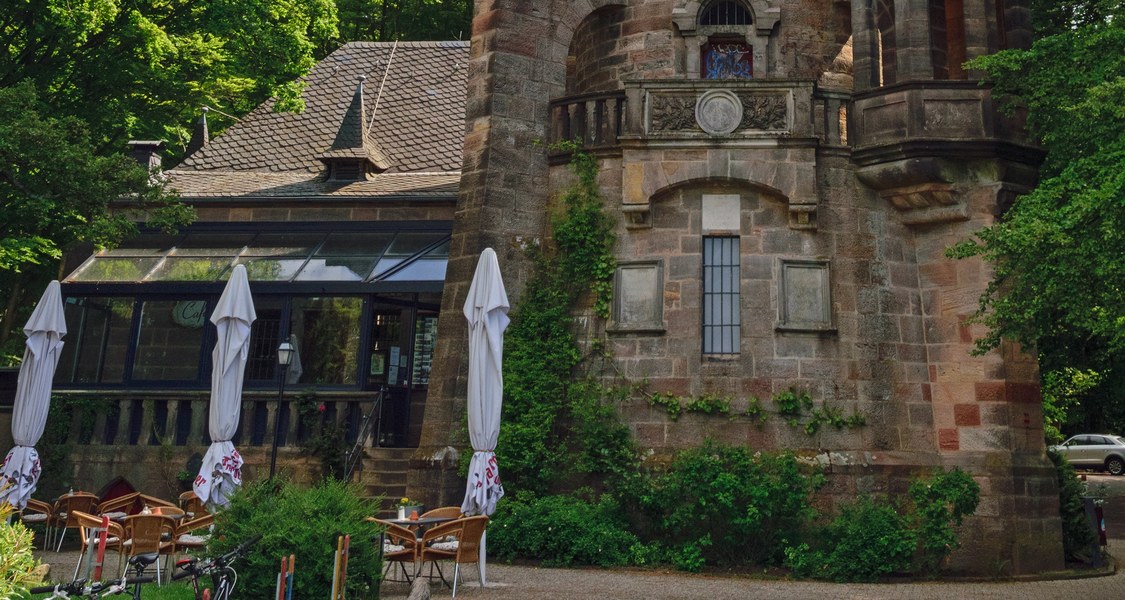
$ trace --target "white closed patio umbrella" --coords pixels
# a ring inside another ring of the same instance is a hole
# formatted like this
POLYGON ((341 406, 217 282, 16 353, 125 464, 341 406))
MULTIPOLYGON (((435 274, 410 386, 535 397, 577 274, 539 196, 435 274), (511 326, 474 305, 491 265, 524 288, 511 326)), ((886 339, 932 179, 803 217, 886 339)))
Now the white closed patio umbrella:
POLYGON ((241 469, 243 460, 231 441, 238 429, 241 405, 241 394, 248 354, 251 324, 256 318, 245 267, 237 264, 210 318, 217 330, 217 340, 212 355, 212 386, 209 416, 209 432, 213 442, 204 457, 200 471, 193 485, 194 492, 213 510, 228 505, 230 496, 242 481, 241 469))
MULTIPOLYGON (((463 310, 469 326, 469 359, 467 405, 469 433, 474 452, 469 468, 466 494, 461 510, 468 515, 482 514, 491 515, 495 510, 498 500, 504 495, 494 451, 497 443, 501 416, 503 383, 502 374, 503 334, 509 323, 507 313, 509 305, 495 252, 487 247, 481 254, 463 310)), ((481 539, 479 565, 482 585, 486 581, 485 538, 481 539)))
POLYGON ((24 332, 27 337, 23 359, 18 377, 12 416, 12 431, 15 447, 7 454, 0 469, 0 502, 6 500, 16 508, 22 510, 35 490, 41 471, 38 453, 34 446, 43 434, 49 410, 52 382, 63 345, 62 339, 67 333, 59 282, 53 280, 47 287, 24 328, 24 332))

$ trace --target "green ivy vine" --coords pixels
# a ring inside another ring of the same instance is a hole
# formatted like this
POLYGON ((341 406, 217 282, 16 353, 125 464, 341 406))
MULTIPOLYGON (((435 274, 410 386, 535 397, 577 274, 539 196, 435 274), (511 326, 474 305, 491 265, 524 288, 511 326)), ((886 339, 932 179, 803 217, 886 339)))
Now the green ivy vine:
POLYGON ((504 376, 505 380, 504 423, 498 448, 506 479, 523 489, 543 494, 560 480, 559 472, 606 475, 627 470, 625 466, 634 454, 627 428, 615 416, 611 418, 612 407, 606 405, 606 389, 574 375, 583 358, 573 327, 572 315, 585 296, 592 295, 594 315, 608 319, 612 298, 612 281, 615 270, 613 221, 602 209, 603 200, 597 187, 597 161, 570 142, 558 148, 572 152, 571 168, 577 179, 561 196, 550 222, 551 234, 546 242, 526 248, 534 269, 505 335, 504 376))
MULTIPOLYGON (((815 407, 811 397, 807 391, 790 388, 775 395, 773 399, 777 414, 791 427, 800 427, 809 435, 813 435, 825 425, 830 425, 838 429, 862 427, 867 423, 864 415, 857 413, 845 416, 840 409, 827 405, 815 407)), ((698 396, 683 397, 667 392, 654 392, 646 395, 649 404, 664 410, 671 420, 677 421, 683 413, 720 414, 733 418, 743 417, 761 424, 767 420, 767 415, 759 398, 752 396, 748 399, 746 409, 736 414, 732 412, 733 397, 706 393, 698 396)))

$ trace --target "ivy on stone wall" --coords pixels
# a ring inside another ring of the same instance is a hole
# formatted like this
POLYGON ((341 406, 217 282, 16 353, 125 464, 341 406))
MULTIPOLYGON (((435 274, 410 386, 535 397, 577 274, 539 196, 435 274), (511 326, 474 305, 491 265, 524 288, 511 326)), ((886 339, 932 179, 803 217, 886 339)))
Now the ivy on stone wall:
POLYGON ((504 364, 505 398, 498 451, 506 480, 514 487, 542 494, 573 474, 624 471, 620 459, 630 460, 633 455, 628 430, 604 402, 605 389, 576 375, 575 371, 582 360, 572 314, 591 293, 594 314, 601 318, 608 318, 612 295, 612 280, 615 269, 613 223, 602 209, 603 200, 597 186, 597 162, 570 142, 560 149, 572 151, 571 167, 578 179, 563 194, 551 221, 551 236, 542 244, 527 247, 534 269, 506 333, 504 364))
MULTIPOLYGON (((791 427, 803 429, 808 435, 813 435, 825 425, 831 425, 838 429, 861 427, 867 423, 864 415, 857 413, 845 416, 840 409, 826 404, 817 408, 807 391, 790 388, 775 395, 772 400, 776 408, 775 414, 791 427)), ((733 397, 706 393, 696 396, 682 397, 669 392, 653 392, 645 395, 651 406, 662 408, 674 422, 683 414, 688 413, 726 415, 729 419, 745 418, 762 425, 768 418, 768 412, 763 408, 761 400, 754 396, 747 398, 747 407, 740 412, 732 411, 733 397)))

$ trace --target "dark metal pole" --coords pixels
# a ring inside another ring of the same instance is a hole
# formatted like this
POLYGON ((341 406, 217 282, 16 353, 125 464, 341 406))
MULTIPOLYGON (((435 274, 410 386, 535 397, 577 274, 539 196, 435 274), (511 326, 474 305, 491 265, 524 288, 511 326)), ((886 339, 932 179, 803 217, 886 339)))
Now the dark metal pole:
POLYGON ((280 435, 281 414, 282 408, 283 396, 285 388, 288 364, 280 364, 280 374, 279 389, 275 414, 275 424, 271 450, 269 479, 273 479, 275 475, 278 445, 278 439, 280 435))

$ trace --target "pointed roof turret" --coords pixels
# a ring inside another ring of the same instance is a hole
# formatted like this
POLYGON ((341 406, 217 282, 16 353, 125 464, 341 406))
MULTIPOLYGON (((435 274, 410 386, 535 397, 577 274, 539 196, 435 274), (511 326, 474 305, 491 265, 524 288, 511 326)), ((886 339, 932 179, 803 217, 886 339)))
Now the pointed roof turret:
POLYGON ((186 154, 190 155, 209 144, 209 133, 207 121, 207 114, 210 109, 206 106, 203 106, 201 116, 196 123, 191 137, 186 148, 186 154))
POLYGON ((391 166, 389 159, 374 140, 370 139, 366 131, 363 88, 366 77, 361 75, 351 103, 342 119, 340 127, 331 146, 323 153, 318 158, 327 165, 329 172, 327 177, 331 180, 358 180, 364 178, 364 173, 369 170, 383 171, 391 166))

